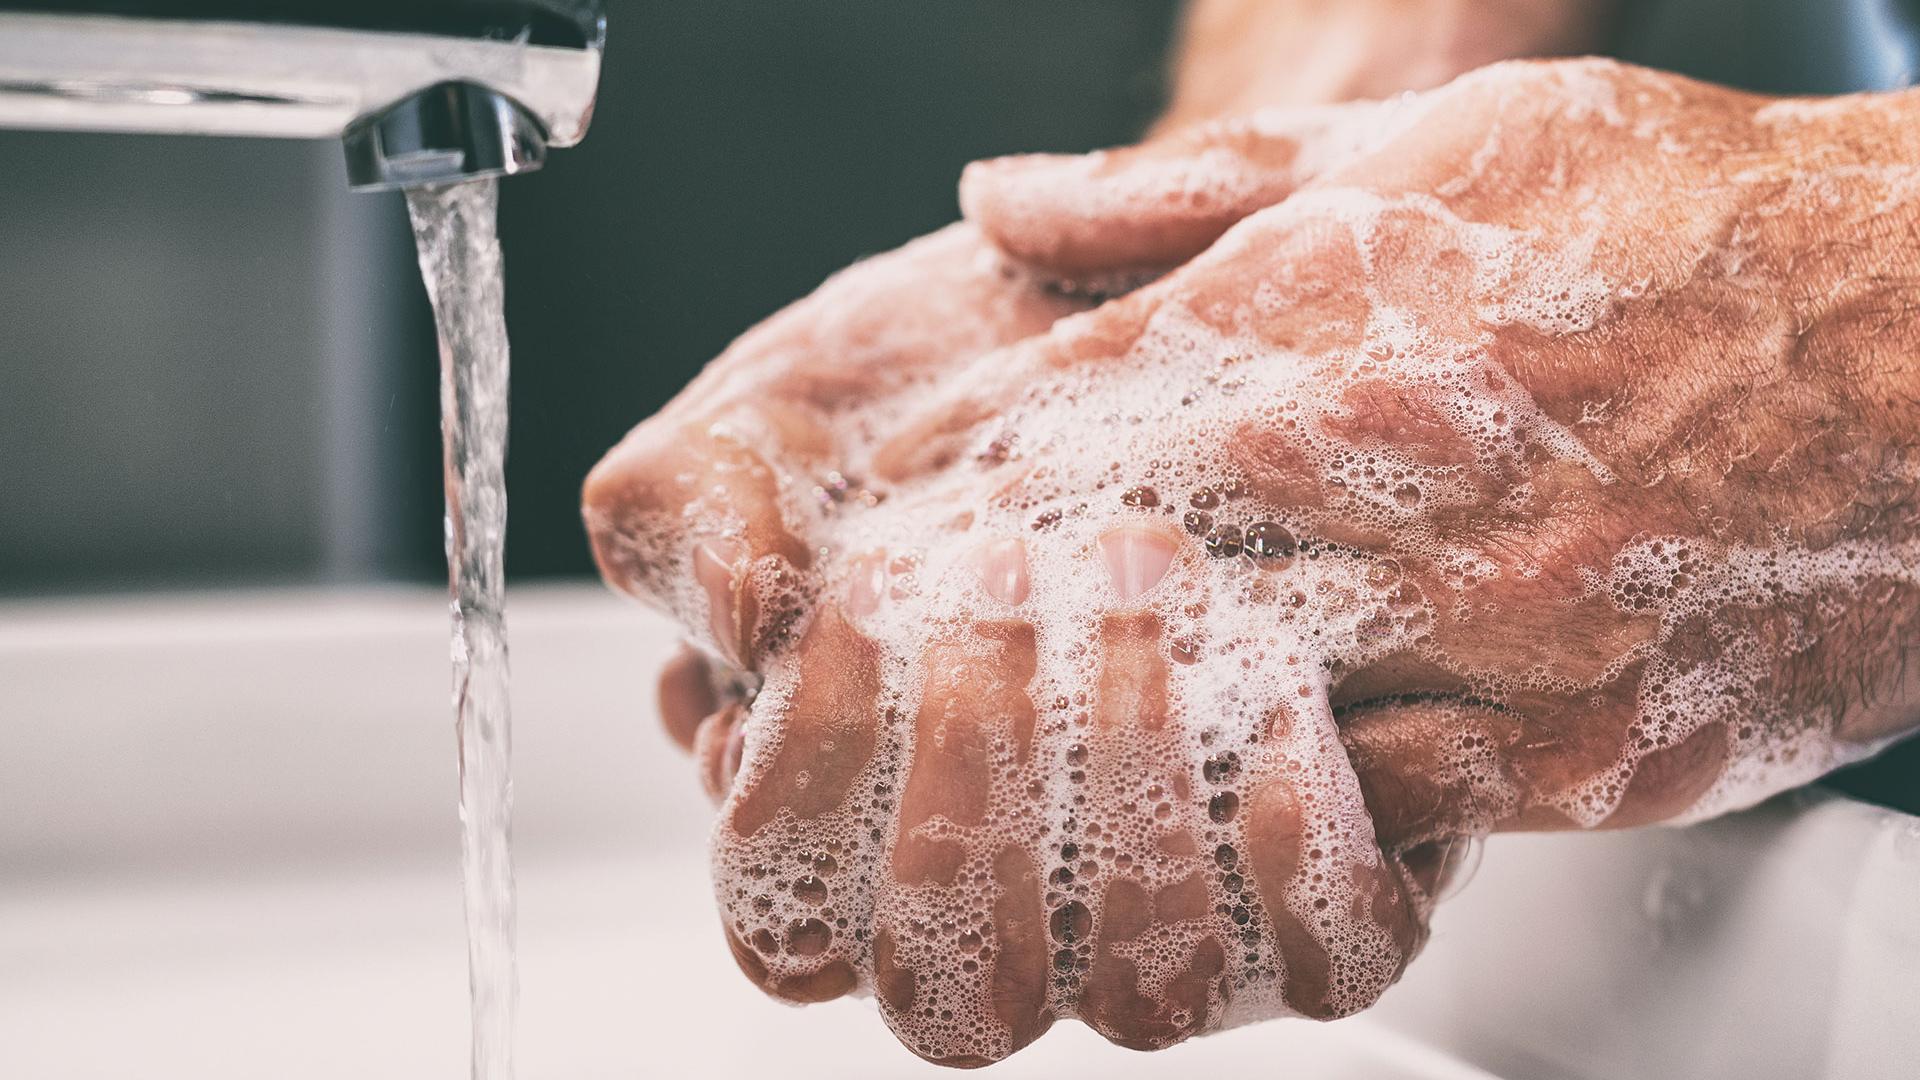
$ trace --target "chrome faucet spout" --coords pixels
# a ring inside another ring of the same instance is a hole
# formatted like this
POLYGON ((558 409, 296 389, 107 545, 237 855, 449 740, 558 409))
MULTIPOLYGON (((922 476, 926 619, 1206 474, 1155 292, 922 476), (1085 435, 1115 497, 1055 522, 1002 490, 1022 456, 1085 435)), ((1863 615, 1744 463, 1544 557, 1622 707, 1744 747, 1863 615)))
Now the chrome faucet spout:
POLYGON ((344 138, 351 182, 357 188, 378 189, 520 173, 540 167, 550 147, 572 146, 585 134, 597 91, 605 24, 601 0, 185 0, 132 4, 124 0, 79 0, 80 13, 45 14, 36 0, 0 0, 0 127, 300 138, 344 138))
POLYGON ((500 92, 468 82, 451 82, 423 90, 381 112, 355 120, 344 132, 349 184, 356 190, 381 190, 512 175, 540 168, 546 160, 548 141, 546 130, 526 109, 500 92))

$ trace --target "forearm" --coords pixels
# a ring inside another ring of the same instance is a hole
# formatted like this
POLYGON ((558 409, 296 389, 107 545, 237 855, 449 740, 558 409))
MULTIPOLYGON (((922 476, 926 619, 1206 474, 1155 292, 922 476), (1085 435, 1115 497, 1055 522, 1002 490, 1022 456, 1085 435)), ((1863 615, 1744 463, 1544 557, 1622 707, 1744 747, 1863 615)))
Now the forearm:
POLYGON ((1185 17, 1169 108, 1161 123, 1163 129, 1267 105, 1317 103, 1379 97, 1437 86, 1470 69, 1502 59, 1575 54, 1595 49, 1618 0, 1192 0, 1185 17))

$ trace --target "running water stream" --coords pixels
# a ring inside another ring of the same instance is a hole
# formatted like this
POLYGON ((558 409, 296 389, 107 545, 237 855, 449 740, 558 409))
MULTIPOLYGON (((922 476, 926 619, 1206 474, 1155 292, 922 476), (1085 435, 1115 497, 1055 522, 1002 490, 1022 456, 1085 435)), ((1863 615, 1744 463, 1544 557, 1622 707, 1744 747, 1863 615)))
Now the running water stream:
POLYGON ((476 1080, 509 1080, 513 1075, 513 1024, 518 992, 515 952, 515 895, 510 843, 512 796, 508 658, 504 618, 505 456, 508 428, 509 351, 504 317, 502 260, 496 232, 497 181, 483 179, 450 186, 414 188, 406 193, 422 271, 436 317, 442 370, 441 396, 446 504, 446 540, 452 612, 452 698, 456 717, 472 1023, 471 1075, 476 1080))

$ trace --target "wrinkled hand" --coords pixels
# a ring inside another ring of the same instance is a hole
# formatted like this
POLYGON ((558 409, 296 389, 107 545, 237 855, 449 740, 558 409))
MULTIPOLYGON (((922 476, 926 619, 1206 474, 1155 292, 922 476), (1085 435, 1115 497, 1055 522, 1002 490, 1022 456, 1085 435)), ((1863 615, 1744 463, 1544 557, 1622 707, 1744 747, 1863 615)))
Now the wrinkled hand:
MULTIPOLYGON (((715 835, 716 886, 736 958, 771 993, 811 1002, 870 985, 895 1032, 919 1054, 960 1065, 999 1059, 1070 1014, 1126 1046, 1150 1047, 1264 1015, 1340 1016, 1373 1002, 1417 950, 1455 838, 1496 829, 1610 827, 1703 817, 1801 782, 1914 725, 1920 678, 1905 665, 1920 632, 1914 229, 1920 202, 1906 97, 1778 104, 1610 63, 1503 65, 1401 103, 1259 114, 1132 152, 997 162, 970 171, 962 199, 983 232, 1036 271, 1082 280, 1177 265, 1160 281, 1029 338, 1067 303, 992 270, 963 308, 1018 312, 958 341, 918 335, 898 375, 859 346, 911 311, 847 294, 871 333, 815 336, 797 308, 745 339, 671 409, 636 430, 589 479, 587 518, 608 579, 677 613, 718 656, 765 679, 756 692, 714 694, 704 661, 684 662, 670 681, 682 715, 716 705, 699 738, 723 807, 715 835)), ((819 309, 856 274, 894 275, 876 259, 806 301, 819 309)))
MULTIPOLYGON (((792 499, 807 503, 805 517, 848 501, 858 507, 879 497, 838 470, 871 444, 888 404, 927 392, 954 364, 1043 331, 1058 318, 1091 306, 1014 269, 969 225, 957 224, 842 271, 811 294, 743 335, 660 413, 631 432, 589 476, 583 503, 600 568, 609 582, 702 622, 713 651, 733 665, 750 662, 781 638, 799 612, 775 609, 787 600, 770 581, 745 591, 746 609, 735 611, 733 564, 775 555, 798 575, 812 567, 815 552, 789 523, 792 499)), ((670 698, 688 705, 666 710, 675 739, 690 745, 686 717, 709 699, 709 680, 680 659, 666 676, 670 698)))

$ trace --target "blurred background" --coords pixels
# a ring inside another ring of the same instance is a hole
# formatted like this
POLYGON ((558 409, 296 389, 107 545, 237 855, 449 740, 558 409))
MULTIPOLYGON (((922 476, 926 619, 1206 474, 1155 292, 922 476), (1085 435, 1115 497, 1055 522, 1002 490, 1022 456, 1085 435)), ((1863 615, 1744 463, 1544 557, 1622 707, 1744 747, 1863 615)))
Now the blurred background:
MULTIPOLYGON (((431 581, 442 575, 434 347, 399 196, 348 194, 338 144, 0 132, 0 596, 259 585, 431 581)), ((954 179, 968 159, 1010 151, 1083 149, 1129 140, 1155 112, 1178 5, 1172 0, 935 3, 894 0, 708 0, 616 7, 595 128, 581 147, 556 154, 545 171, 503 185, 503 228, 514 357, 509 574, 519 582, 592 573, 576 507, 580 479, 599 454, 671 395, 736 334, 853 259, 895 246, 955 218, 954 179)), ((1628 2, 1618 55, 1760 90, 1822 92, 1905 85, 1913 68, 1907 9, 1888 0, 1628 2)), ((1856 783, 1880 798, 1914 800, 1915 754, 1856 783)))

